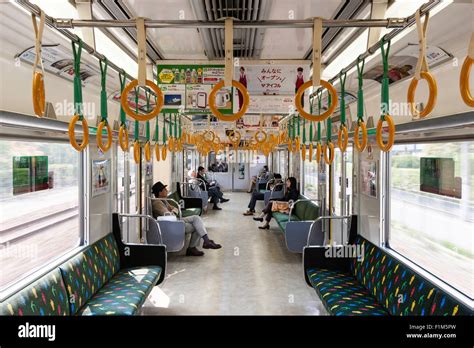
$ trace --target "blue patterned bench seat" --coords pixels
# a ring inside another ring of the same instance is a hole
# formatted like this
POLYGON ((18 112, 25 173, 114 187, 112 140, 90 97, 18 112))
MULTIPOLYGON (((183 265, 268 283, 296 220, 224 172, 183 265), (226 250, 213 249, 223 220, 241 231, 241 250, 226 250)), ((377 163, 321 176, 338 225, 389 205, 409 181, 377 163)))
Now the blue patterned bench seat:
MULTIPOLYGON (((395 315, 400 316, 431 315, 441 316, 472 315, 472 310, 414 271, 359 235, 354 243, 361 246, 359 250, 363 250, 363 259, 359 260, 355 257, 342 260, 329 259, 321 260, 320 265, 305 266, 307 280, 316 291, 330 315, 395 315)), ((324 247, 320 247, 322 256, 324 253, 324 247)))
POLYGON ((121 256, 114 235, 110 233, 69 260, 19 292, 14 294, 1 303, 0 310, 0 315, 127 315, 136 315, 153 288, 162 277, 162 267, 155 265, 121 268, 121 256))

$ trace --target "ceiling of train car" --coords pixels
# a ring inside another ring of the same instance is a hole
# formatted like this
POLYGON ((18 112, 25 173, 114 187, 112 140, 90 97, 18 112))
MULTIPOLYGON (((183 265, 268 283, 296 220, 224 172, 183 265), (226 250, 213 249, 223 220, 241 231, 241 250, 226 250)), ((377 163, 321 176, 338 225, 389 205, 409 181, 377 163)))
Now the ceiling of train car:
MULTIPOLYGON (((305 19, 317 16, 336 19, 360 18, 360 11, 368 8, 369 0, 302 0, 298 1, 276 0, 205 0, 201 1, 183 0, 164 0, 160 1, 146 0, 99 0, 95 8, 99 18, 128 19, 140 16, 161 20, 169 19, 173 21, 177 19, 215 21, 229 16, 241 21, 283 19, 305 19)), ((148 38, 148 54, 151 60, 170 59, 220 59, 224 57, 224 29, 217 29, 151 28, 147 30, 148 38)), ((234 29, 234 57, 260 59, 310 59, 311 51, 312 36, 311 29, 300 29, 294 28, 278 29, 274 28, 262 29, 234 29)), ((342 28, 329 28, 324 31, 323 44, 323 51, 337 38, 342 28)), ((112 31, 116 37, 125 32, 129 40, 136 42, 136 31, 132 28, 112 31)))

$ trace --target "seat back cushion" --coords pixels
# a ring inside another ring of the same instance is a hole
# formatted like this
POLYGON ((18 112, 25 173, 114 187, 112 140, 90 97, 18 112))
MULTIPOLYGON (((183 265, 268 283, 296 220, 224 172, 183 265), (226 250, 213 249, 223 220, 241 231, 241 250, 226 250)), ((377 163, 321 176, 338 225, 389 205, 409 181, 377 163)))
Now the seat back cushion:
POLYGON ((307 202, 305 201, 301 201, 295 205, 293 210, 292 213, 293 214, 297 216, 299 220, 304 221, 304 219, 306 212, 307 206, 307 202))
POLYGON ((438 289, 435 296, 429 312, 430 315, 443 316, 452 316, 467 315, 471 316, 474 314, 472 309, 465 305, 460 303, 460 302, 440 289, 438 289))
POLYGON ((319 206, 317 205, 313 202, 307 201, 309 202, 305 202, 307 205, 305 212, 304 220, 306 221, 315 220, 319 217, 319 206))
MULTIPOLYGON (((179 203, 180 199, 179 195, 177 191, 174 191, 174 192, 168 195, 168 198, 172 199, 179 203)), ((173 201, 168 201, 169 204, 177 208, 177 207, 176 203, 172 202, 173 201)))
POLYGON ((390 314, 399 316, 404 315, 443 315, 446 313, 454 313, 463 312, 467 309, 459 307, 455 309, 457 303, 451 298, 446 297, 445 301, 442 301, 438 295, 438 289, 433 284, 404 264, 360 236, 356 236, 356 245, 361 245, 364 251, 364 258, 362 262, 358 262, 356 257, 351 264, 351 270, 356 277, 382 305, 386 307, 390 314), (444 304, 444 309, 439 311, 433 306, 437 299, 444 304))
POLYGON ((76 314, 79 309, 120 269, 120 262, 118 248, 113 234, 109 234, 98 241, 76 256, 72 259, 60 266, 70 301, 70 308, 71 314, 76 314))
POLYGON ((0 306, 0 315, 16 315, 20 316, 27 315, 43 316, 60 315, 69 315, 70 313, 65 285, 59 268, 58 267, 33 283, 2 302, 0 306))

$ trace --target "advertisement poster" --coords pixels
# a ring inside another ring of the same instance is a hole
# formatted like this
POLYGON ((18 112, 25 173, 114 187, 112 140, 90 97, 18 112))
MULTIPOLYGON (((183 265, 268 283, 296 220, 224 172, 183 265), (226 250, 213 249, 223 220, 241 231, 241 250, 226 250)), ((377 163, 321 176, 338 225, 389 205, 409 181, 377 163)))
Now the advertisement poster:
MULTIPOLYGON (((165 105, 161 112, 172 112, 178 109, 183 108, 185 112, 209 113, 209 95, 214 85, 224 78, 224 65, 174 65, 166 64, 157 66, 158 83, 164 93, 165 105)), ((232 108, 233 98, 231 88, 223 88, 216 94, 216 105, 222 114, 228 114, 232 113, 232 108)))
MULTIPOLYGON (((295 108, 294 103, 294 94, 289 96, 275 95, 250 95, 250 101, 247 113, 254 113, 258 114, 262 113, 267 114, 271 113, 286 114, 294 112, 295 108)), ((309 105, 309 92, 305 97, 305 105, 309 105)), ((234 112, 236 112, 240 109, 238 103, 234 103, 234 112)), ((236 100, 238 98, 235 94, 236 100)))
POLYGON ((295 65, 286 64, 278 65, 259 65, 245 65, 235 66, 234 71, 234 79, 245 85, 251 95, 294 95, 300 86, 309 79, 309 72, 310 68, 309 64, 295 65))
POLYGON ((94 197, 104 193, 109 192, 110 186, 110 158, 105 160, 92 160, 92 197, 94 197))
MULTIPOLYGON (((415 71, 419 53, 419 48, 417 44, 410 44, 390 57, 388 75, 390 84, 413 76, 415 71)), ((426 57, 429 67, 431 68, 450 60, 452 56, 437 46, 427 46, 426 57)), ((383 77, 383 66, 380 64, 366 72, 363 76, 364 79, 369 79, 374 80, 380 83, 383 77)))
MULTIPOLYGON (((73 80, 74 74, 72 54, 64 48, 62 48, 59 44, 52 45, 42 45, 42 56, 44 69, 51 73, 73 80)), ((94 80, 99 81, 100 75, 100 71, 98 66, 96 67, 85 63, 81 63, 81 80, 85 83, 94 80)), ((35 47, 30 47, 14 57, 16 58, 34 65, 36 55, 35 52, 35 47)), ((113 78, 111 74, 111 78, 113 78)))
POLYGON ((163 93, 164 99, 164 104, 163 109, 172 109, 177 110, 184 104, 185 100, 185 93, 186 95, 185 85, 173 84, 160 84, 159 87, 163 93))
POLYGON ((371 197, 377 198, 377 161, 362 161, 361 164, 362 178, 362 182, 361 193, 371 197))

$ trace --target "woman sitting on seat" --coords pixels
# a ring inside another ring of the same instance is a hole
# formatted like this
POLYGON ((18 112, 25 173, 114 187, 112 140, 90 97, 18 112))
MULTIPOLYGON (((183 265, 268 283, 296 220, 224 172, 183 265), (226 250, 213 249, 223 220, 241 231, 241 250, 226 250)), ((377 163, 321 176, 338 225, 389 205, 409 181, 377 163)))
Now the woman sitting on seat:
MULTIPOLYGON (((185 234, 191 233, 191 240, 188 248, 186 252, 186 256, 203 256, 205 253, 197 249, 197 246, 201 238, 203 239, 203 249, 217 249, 221 248, 221 244, 216 244, 214 241, 209 239, 207 231, 201 218, 196 215, 181 218, 181 220, 185 222, 185 234)), ((166 215, 170 213, 177 215, 178 212, 176 207, 174 207, 164 200, 153 200, 152 203, 153 216, 155 217, 166 215)), ((156 198, 167 198, 168 194, 167 186, 160 182, 153 184, 152 191, 156 198)))
MULTIPOLYGON (((283 201, 287 202, 291 201, 295 202, 299 197, 299 192, 297 188, 297 180, 293 177, 289 177, 286 182, 286 187, 287 189, 284 197, 278 201, 283 201)), ((259 229, 269 229, 269 224, 272 217, 272 212, 273 200, 267 204, 267 205, 262 211, 261 216, 252 218, 257 221, 261 221, 262 222, 265 218, 265 223, 263 226, 259 226, 259 229)))

